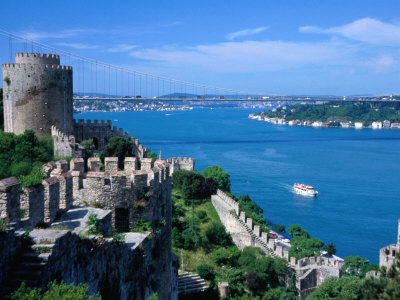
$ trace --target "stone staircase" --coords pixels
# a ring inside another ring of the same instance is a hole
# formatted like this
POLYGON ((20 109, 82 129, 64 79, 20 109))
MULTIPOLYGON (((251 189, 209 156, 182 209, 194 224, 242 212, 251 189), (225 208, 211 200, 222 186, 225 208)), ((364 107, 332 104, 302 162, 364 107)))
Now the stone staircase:
POLYGON ((256 236, 254 232, 242 221, 234 212, 230 212, 244 227, 249 234, 255 239, 257 239, 257 242, 261 244, 263 246, 263 250, 268 254, 273 257, 277 257, 277 254, 270 248, 268 246, 265 242, 260 239, 260 237, 256 236))
POLYGON ((178 279, 178 292, 181 293, 186 294, 202 292, 208 289, 208 285, 206 283, 204 279, 200 278, 197 274, 189 273, 186 272, 184 273, 179 274, 178 279))
POLYGON ((56 239, 61 235, 65 234, 65 230, 33 230, 25 239, 22 253, 18 258, 14 267, 10 273, 4 286, 3 295, 8 295, 20 287, 23 281, 27 287, 36 288, 40 288, 44 287, 43 276, 47 268, 48 259, 52 252, 56 239), (50 234, 45 234, 47 232, 50 234))

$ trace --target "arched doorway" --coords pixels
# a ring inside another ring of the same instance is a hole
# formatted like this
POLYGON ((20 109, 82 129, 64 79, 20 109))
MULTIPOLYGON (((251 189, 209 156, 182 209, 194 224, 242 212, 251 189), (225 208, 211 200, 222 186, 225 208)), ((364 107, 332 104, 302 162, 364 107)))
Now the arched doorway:
POLYGON ((128 232, 129 230, 129 209, 127 208, 115 208, 115 230, 119 232, 128 232))

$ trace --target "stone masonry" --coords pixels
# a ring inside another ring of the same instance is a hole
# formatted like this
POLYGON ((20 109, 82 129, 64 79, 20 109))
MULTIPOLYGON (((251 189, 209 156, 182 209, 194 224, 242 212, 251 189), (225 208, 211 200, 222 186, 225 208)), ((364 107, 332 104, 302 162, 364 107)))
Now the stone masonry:
POLYGON ((323 257, 316 257, 304 258, 297 261, 294 257, 289 258, 289 250, 290 246, 281 243, 275 239, 269 238, 267 232, 260 232, 260 226, 254 225, 252 219, 246 217, 246 213, 240 210, 239 203, 234 200, 220 190, 217 190, 217 194, 212 196, 211 201, 228 233, 231 235, 233 241, 238 248, 242 249, 248 246, 258 247, 264 251, 269 256, 285 258, 288 262, 291 269, 296 272, 297 280, 297 286, 302 297, 306 297, 317 287, 329 277, 341 277, 342 263, 337 260, 323 257))
POLYGON ((34 130, 37 135, 41 137, 51 134, 51 126, 55 126, 68 135, 72 133, 73 109, 72 67, 60 65, 60 56, 53 54, 25 53, 16 53, 15 58, 16 63, 3 64, 2 69, 3 77, 4 121, 5 131, 20 134, 29 129, 34 130))

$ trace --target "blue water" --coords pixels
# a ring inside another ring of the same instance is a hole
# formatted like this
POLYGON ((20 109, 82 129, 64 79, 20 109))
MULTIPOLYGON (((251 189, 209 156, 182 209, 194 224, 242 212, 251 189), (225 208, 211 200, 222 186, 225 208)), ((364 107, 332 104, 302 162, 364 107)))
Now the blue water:
POLYGON ((213 164, 221 165, 231 176, 232 190, 236 195, 247 194, 263 208, 266 219, 276 224, 288 225, 298 223, 313 236, 327 243, 333 242, 336 246, 338 256, 357 255, 365 257, 373 263, 378 263, 379 248, 397 241, 397 220, 400 216, 400 130, 387 130, 293 127, 275 125, 248 119, 247 115, 255 110, 237 109, 200 109, 191 111, 161 112, 132 112, 88 113, 76 115, 75 118, 112 120, 114 125, 123 128, 158 155, 160 149, 164 158, 174 156, 187 156, 195 158, 196 169, 200 171, 213 164), (295 181, 312 185, 319 191, 320 195, 316 199, 302 197, 292 193, 292 186, 295 181))

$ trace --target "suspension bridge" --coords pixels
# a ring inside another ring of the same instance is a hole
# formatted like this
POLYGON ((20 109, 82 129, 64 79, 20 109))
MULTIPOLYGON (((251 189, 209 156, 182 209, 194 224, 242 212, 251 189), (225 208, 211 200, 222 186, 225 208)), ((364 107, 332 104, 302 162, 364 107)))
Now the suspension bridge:
POLYGON ((217 87, 205 84, 185 81, 166 77, 140 71, 129 68, 111 64, 79 55, 16 35, 0 28, 0 43, 1 47, 0 56, 2 63, 13 63, 15 52, 50 53, 60 55, 62 65, 72 66, 73 70, 74 94, 74 100, 89 100, 162 101, 267 101, 275 102, 280 101, 305 102, 328 101, 398 101, 397 99, 389 97, 380 98, 367 96, 347 97, 296 96, 271 96, 264 93, 217 87))

